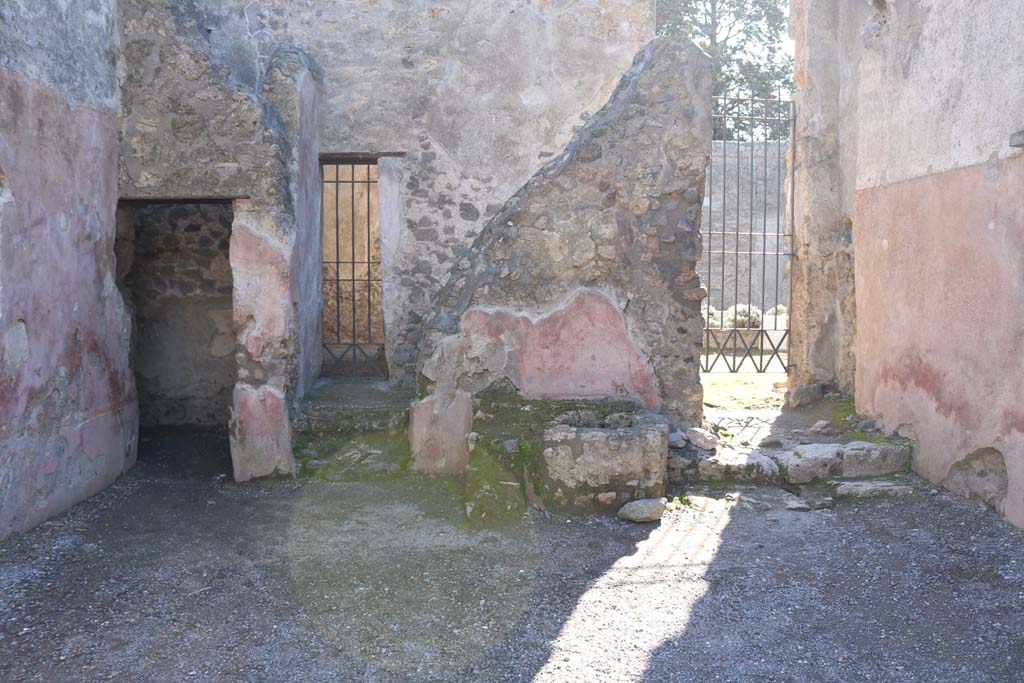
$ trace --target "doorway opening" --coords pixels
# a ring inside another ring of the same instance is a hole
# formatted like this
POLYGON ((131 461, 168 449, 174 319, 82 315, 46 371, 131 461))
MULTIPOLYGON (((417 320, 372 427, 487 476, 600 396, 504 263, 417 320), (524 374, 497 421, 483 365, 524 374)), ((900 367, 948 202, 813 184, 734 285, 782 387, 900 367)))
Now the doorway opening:
POLYGON ((701 367, 706 405, 713 408, 749 409, 778 407, 782 405, 788 372, 789 314, 790 205, 787 199, 787 158, 794 117, 793 104, 780 96, 773 98, 714 97, 714 131, 702 223, 705 245, 699 269, 709 294, 703 305, 705 328, 701 367))
POLYGON ((322 318, 324 355, 322 375, 336 377, 387 378, 381 262, 378 167, 376 158, 343 158, 321 160, 322 177, 323 303, 322 318))
POLYGON ((227 433, 234 385, 237 379, 236 342, 233 320, 233 282, 229 251, 233 211, 230 201, 121 202, 118 212, 117 258, 119 284, 131 314, 132 326, 130 360, 135 376, 140 412, 140 459, 182 473, 212 474, 231 471, 227 433), (189 453, 188 462, 180 462, 182 453, 189 453))

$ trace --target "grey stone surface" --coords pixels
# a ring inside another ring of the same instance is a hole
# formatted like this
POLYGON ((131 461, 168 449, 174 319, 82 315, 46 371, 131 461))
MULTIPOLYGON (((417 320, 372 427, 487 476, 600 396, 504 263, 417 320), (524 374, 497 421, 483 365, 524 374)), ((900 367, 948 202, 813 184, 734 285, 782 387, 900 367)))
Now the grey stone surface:
POLYGON ((825 393, 824 388, 821 384, 803 384, 791 388, 787 396, 787 403, 790 407, 795 408, 802 407, 813 403, 823 398, 825 393))
POLYGON ((837 444, 806 444, 795 447, 792 451, 772 453, 773 457, 778 465, 781 474, 786 481, 793 484, 800 484, 821 479, 827 479, 840 473, 842 466, 842 458, 841 447, 837 444))
POLYGON ((836 498, 869 498, 903 496, 912 494, 914 489, 909 485, 888 480, 861 480, 857 481, 839 482, 835 485, 834 494, 836 498))
POLYGON ((544 431, 540 473, 545 489, 545 504, 549 509, 569 513, 612 512, 627 501, 664 495, 667 481, 668 426, 661 416, 646 415, 638 417, 633 425, 626 427, 592 426, 573 419, 574 424, 557 424, 544 431))
POLYGON ((882 476, 908 470, 911 464, 911 446, 902 444, 877 443, 858 441, 842 445, 842 473, 844 477, 853 478, 882 476))
POLYGON ((972 453, 952 466, 943 485, 956 494, 979 501, 996 510, 1001 511, 1006 498, 1008 486, 1007 468, 1003 454, 995 448, 984 448, 972 453))
MULTIPOLYGON (((600 289, 620 305, 635 346, 651 365, 664 410, 683 425, 699 424, 701 412, 698 360, 702 338, 700 299, 686 296, 700 285, 695 269, 700 250, 699 222, 710 133, 710 72, 708 58, 694 45, 658 38, 643 48, 606 105, 586 122, 569 146, 528 181, 486 225, 466 260, 454 265, 440 298, 441 309, 428 320, 428 334, 420 348, 421 357, 444 352, 445 344, 455 345, 462 315, 472 307, 496 308, 536 316, 552 310, 581 287, 600 289)), ((420 368, 430 379, 449 386, 457 384, 466 364, 461 358, 427 360, 420 368)))
POLYGON ((856 117, 858 102, 857 81, 852 75, 863 47, 861 29, 872 12, 868 3, 839 0, 793 0, 790 11, 790 32, 796 45, 794 67, 796 94, 795 154, 790 158, 792 181, 787 188, 793 207, 792 238, 790 328, 799 331, 791 336, 788 359, 790 388, 813 383, 826 383, 850 394, 854 387, 854 337, 856 329, 853 240, 855 184, 851 166, 855 159, 858 130, 856 117))
POLYGON ((730 480, 772 482, 779 477, 779 466, 765 451, 743 447, 724 447, 710 457, 701 459, 698 465, 700 479, 704 481, 730 480))
POLYGON ((0 3, 0 67, 14 72, 63 94, 69 102, 105 112, 114 112, 117 104, 117 67, 119 43, 116 39, 117 0, 89 0, 85 2, 25 2, 14 0, 0 3))
POLYGON ((719 441, 718 437, 713 433, 705 429, 698 427, 692 427, 686 432, 687 440, 696 447, 708 451, 713 451, 717 448, 719 441))
POLYGON ((617 516, 621 519, 628 521, 642 523, 659 521, 662 517, 666 509, 667 499, 663 497, 661 498, 636 500, 625 504, 618 511, 617 516))
MULTIPOLYGON (((189 48, 209 56, 217 80, 237 92, 199 87, 200 101, 188 105, 200 110, 212 104, 210 132, 186 130, 179 159, 210 159, 200 174, 232 176, 232 163, 251 164, 260 160, 257 150, 244 159, 230 159, 204 149, 210 142, 216 150, 222 137, 218 123, 234 116, 243 128, 261 115, 240 115, 245 94, 258 94, 269 61, 282 50, 297 49, 307 54, 322 75, 324 104, 319 139, 324 153, 398 153, 400 227, 390 261, 400 276, 385 280, 386 347, 391 378, 413 383, 421 330, 452 267, 464 259, 472 243, 510 195, 568 142, 574 132, 603 104, 637 50, 654 35, 654 3, 619 0, 583 0, 496 9, 492 3, 461 0, 431 0, 429 7, 397 0, 375 2, 320 0, 297 2, 254 0, 241 9, 234 0, 194 0, 169 2, 169 10, 129 0, 128 4, 167 14, 166 30, 146 36, 146 44, 132 46, 147 63, 164 63, 187 75, 197 72, 189 48), (188 36, 188 50, 166 37, 176 31, 188 36)), ((165 106, 174 116, 159 116, 155 105, 143 122, 169 132, 169 122, 187 123, 192 116, 174 103, 193 88, 187 83, 168 83, 165 106)), ((148 127, 134 127, 136 115, 126 121, 130 131, 123 144, 129 154, 140 144, 148 147, 148 127)), ((248 193, 240 183, 232 191, 248 193)))

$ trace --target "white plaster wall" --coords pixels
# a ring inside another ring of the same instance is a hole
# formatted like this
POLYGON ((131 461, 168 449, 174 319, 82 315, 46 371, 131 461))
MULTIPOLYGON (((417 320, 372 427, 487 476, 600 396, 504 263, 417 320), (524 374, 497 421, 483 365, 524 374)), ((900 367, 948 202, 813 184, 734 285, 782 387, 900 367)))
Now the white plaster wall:
POLYGON ((860 68, 859 91, 859 149, 856 181, 858 189, 878 186, 1009 156, 1013 153, 1007 142, 1011 133, 1024 129, 1024 4, 1018 0, 889 0, 876 31, 869 26, 864 38, 866 48, 860 68))

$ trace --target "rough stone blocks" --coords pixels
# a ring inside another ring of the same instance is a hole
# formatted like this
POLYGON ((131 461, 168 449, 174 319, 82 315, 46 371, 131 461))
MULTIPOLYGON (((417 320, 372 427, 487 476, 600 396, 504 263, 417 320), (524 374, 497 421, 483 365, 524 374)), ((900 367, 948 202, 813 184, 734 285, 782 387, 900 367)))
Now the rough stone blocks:
POLYGON ((630 500, 664 497, 667 477, 668 423, 658 415, 613 415, 602 418, 594 411, 575 411, 561 417, 544 432, 544 447, 540 470, 545 489, 545 503, 553 510, 568 513, 614 512, 630 500))

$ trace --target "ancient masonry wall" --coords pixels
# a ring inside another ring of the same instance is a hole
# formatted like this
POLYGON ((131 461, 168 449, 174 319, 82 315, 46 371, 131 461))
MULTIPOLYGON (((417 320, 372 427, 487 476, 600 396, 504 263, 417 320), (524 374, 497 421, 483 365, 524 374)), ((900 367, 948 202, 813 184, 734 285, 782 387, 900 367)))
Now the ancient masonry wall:
POLYGON ((787 193, 793 204, 791 278, 789 370, 790 389, 806 384, 823 384, 850 394, 854 388, 854 338, 856 327, 853 242, 854 186, 851 171, 855 162, 857 135, 857 70, 861 47, 860 28, 870 13, 869 3, 840 0, 791 0, 790 33, 795 43, 796 122, 795 127, 792 183, 787 183, 787 193))
MULTIPOLYGON (((196 24, 216 62, 238 82, 256 88, 269 58, 283 48, 296 47, 307 53, 323 72, 323 111, 320 121, 320 149, 324 154, 401 152, 388 179, 401 179, 392 215, 400 227, 390 240, 390 273, 385 273, 386 350, 391 380, 411 384, 414 379, 424 321, 438 305, 438 294, 451 272, 468 254, 472 242, 509 197, 568 143, 573 133, 605 102, 638 49, 654 36, 654 0, 566 0, 558 2, 484 2, 469 0, 433 0, 412 3, 405 0, 313 0, 283 3, 278 0, 252 0, 240 12, 236 0, 201 0, 171 3, 179 21, 196 24)), ((225 173, 215 165, 210 174, 225 173)))
MULTIPOLYGON (((857 39, 832 41, 841 47, 829 66, 844 82, 840 90, 820 90, 809 106, 824 128, 841 132, 805 161, 808 166, 827 157, 851 225, 856 285, 856 403, 859 412, 881 418, 887 428, 913 436, 917 442, 913 467, 928 479, 992 505, 1014 523, 1024 527, 1024 421, 1019 388, 1024 382, 1024 356, 1020 352, 1024 321, 1024 152, 1010 145, 1010 136, 1024 128, 1024 73, 1019 66, 1024 49, 1018 6, 1000 1, 934 0, 874 1, 863 14, 846 12, 844 2, 800 2, 793 12, 810 11, 806 25, 857 39), (813 108, 831 97, 839 106, 813 108)), ((818 184, 818 193, 826 203, 836 194, 818 184)))
POLYGON ((303 52, 283 46, 260 60, 257 74, 238 69, 212 40, 210 29, 189 3, 153 3, 140 0, 125 0, 118 5, 123 47, 122 79, 120 193, 126 199, 221 198, 233 201, 229 257, 233 287, 233 320, 235 361, 238 369, 231 406, 231 446, 236 480, 294 471, 290 418, 297 402, 318 375, 320 363, 320 274, 318 132, 319 124, 319 72, 303 52))
MULTIPOLYGON (((236 373, 231 270, 228 254, 232 217, 230 203, 208 204, 159 204, 137 207, 132 212, 132 261, 125 283, 134 315, 133 364, 138 392, 141 425, 198 425, 227 428, 236 373)), ((122 247, 118 257, 128 252, 122 247)))
POLYGON ((136 452, 137 408, 134 384, 128 363, 129 317, 116 283, 114 250, 117 173, 116 13, 114 0, 79 3, 4 3, 0 8, 0 536, 28 528, 102 489, 133 464, 136 452))
POLYGON ((699 230, 711 131, 711 79, 709 59, 692 44, 657 38, 640 51, 606 105, 587 122, 565 150, 528 181, 486 225, 463 265, 454 269, 421 343, 421 371, 428 393, 413 409, 412 439, 417 468, 430 472, 464 470, 468 450, 463 436, 472 429, 472 395, 499 379, 509 379, 525 398, 630 396, 686 425, 700 423, 701 403, 698 364, 703 324, 699 307, 706 294, 695 271, 701 244, 699 230))

